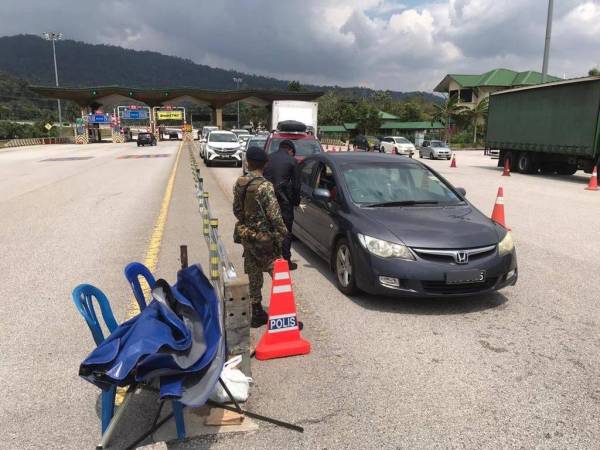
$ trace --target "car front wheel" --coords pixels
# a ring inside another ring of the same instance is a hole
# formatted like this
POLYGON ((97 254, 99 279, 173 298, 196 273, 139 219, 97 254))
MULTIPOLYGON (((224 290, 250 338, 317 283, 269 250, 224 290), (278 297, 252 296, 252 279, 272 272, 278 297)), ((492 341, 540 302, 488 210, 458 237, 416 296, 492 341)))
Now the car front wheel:
POLYGON ((348 242, 344 239, 340 239, 336 247, 334 261, 334 266, 336 278, 336 285, 341 292, 347 295, 351 295, 356 294, 358 290, 355 282, 353 260, 352 254, 348 242))

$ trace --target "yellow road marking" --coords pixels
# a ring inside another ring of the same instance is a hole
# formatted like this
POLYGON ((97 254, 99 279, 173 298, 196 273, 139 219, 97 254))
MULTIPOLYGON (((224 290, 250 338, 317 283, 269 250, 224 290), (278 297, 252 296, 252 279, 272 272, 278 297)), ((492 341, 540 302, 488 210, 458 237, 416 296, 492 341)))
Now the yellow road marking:
MULTIPOLYGON (((179 147, 176 158, 169 177, 158 216, 154 225, 150 241, 143 263, 151 272, 155 271, 157 263, 169 209, 173 191, 175 178, 182 148, 183 140, 179 147)), ((135 299, 136 298, 132 298, 126 316, 126 321, 140 313, 139 307, 135 299)), ((146 283, 142 283, 142 286, 145 298, 149 298, 150 288, 146 283)))

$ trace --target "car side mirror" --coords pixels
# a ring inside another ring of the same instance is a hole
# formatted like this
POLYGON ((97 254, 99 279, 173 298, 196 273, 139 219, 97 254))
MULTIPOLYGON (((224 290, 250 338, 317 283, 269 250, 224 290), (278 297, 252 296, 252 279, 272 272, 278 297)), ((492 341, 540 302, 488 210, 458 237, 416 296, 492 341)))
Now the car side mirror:
POLYGON ((466 196, 466 189, 461 187, 457 187, 459 188, 456 188, 456 191, 464 197, 466 196))
POLYGON ((202 143, 206 143, 208 141, 204 138, 203 138, 199 141, 202 143))
POLYGON ((331 195, 329 191, 329 190, 322 188, 315 188, 313 192, 313 198, 317 200, 328 201, 331 199, 331 195))

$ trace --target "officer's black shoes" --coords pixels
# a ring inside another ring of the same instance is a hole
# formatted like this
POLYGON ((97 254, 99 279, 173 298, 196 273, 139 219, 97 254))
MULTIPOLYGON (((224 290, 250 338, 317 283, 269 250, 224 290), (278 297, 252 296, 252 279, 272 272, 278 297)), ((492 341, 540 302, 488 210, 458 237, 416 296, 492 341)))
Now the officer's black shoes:
POLYGON ((289 270, 291 270, 292 271, 297 269, 298 267, 298 266, 295 262, 289 261, 288 262, 289 270))
POLYGON ((266 324, 268 320, 268 315, 263 308, 261 304, 252 304, 252 308, 251 327, 254 328, 258 328, 266 324))

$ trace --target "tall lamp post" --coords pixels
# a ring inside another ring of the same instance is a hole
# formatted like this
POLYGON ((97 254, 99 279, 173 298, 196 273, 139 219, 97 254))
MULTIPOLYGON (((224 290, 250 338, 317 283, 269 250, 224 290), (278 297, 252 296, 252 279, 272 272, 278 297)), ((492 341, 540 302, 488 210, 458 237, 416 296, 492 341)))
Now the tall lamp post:
MULTIPOLYGON (((53 56, 54 60, 55 82, 57 88, 59 86, 58 75, 56 54, 55 47, 55 42, 62 39, 63 34, 59 32, 43 32, 43 37, 47 40, 52 42, 53 56)), ((62 119, 61 106, 60 99, 57 99, 58 109, 59 127, 62 128, 62 119)))
MULTIPOLYGON (((240 126, 240 103, 238 99, 237 104, 237 127, 239 130, 240 126)), ((242 83, 243 79, 238 77, 233 77, 234 84, 235 82, 237 86, 237 90, 241 89, 240 88, 240 84, 242 83)))
POLYGON ((553 11, 553 0, 549 0, 548 4, 547 21, 545 41, 543 61, 542 72, 542 83, 546 82, 548 67, 548 62, 550 49, 551 35, 552 31, 553 11))

